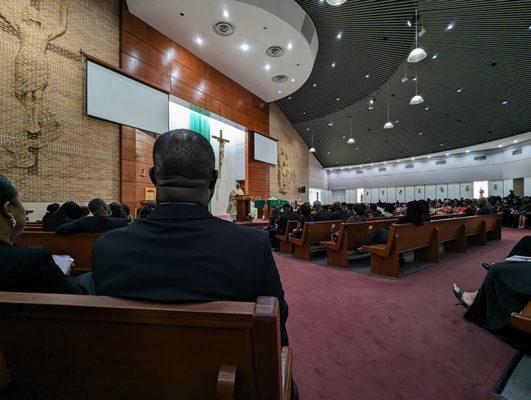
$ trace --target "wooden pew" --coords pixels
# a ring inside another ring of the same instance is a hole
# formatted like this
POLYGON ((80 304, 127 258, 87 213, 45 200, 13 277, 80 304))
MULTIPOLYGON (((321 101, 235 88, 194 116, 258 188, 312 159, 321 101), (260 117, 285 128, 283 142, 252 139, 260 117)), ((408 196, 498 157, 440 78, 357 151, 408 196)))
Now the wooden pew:
POLYGON ((289 237, 288 241, 294 245, 294 253, 295 257, 306 260, 311 260, 311 247, 320 244, 321 241, 326 240, 330 238, 330 231, 333 224, 340 224, 344 222, 343 220, 337 220, 335 221, 306 222, 304 225, 301 238, 289 237))
POLYGON ((517 329, 525 332, 531 335, 531 302, 528 302, 524 309, 518 313, 514 312, 511 314, 510 321, 510 325, 517 329))
POLYGON ((91 270, 92 249, 96 240, 100 237, 101 233, 87 233, 68 235, 58 235, 53 232, 24 232, 14 239, 14 245, 21 247, 33 247, 40 246, 48 248, 52 253, 57 255, 64 254, 70 255, 74 260, 75 265, 72 268, 72 275, 80 274, 91 270))
POLYGON ((452 218, 448 219, 438 219, 430 222, 430 224, 435 225, 438 229, 438 242, 443 244, 445 251, 458 252, 466 252, 467 248, 466 222, 468 218, 452 218))
POLYGON ((350 223, 341 223, 338 231, 339 237, 337 243, 329 240, 319 242, 327 251, 327 264, 346 268, 349 266, 348 253, 350 250, 355 249, 367 243, 367 239, 378 229, 387 229, 392 223, 396 222, 397 218, 387 218, 380 220, 371 220, 366 222, 350 223))
POLYGON ((466 234, 468 242, 480 245, 485 245, 487 240, 486 225, 485 218, 479 218, 484 216, 472 216, 467 218, 466 219, 466 234))
POLYGON ((292 253, 293 251, 293 245, 289 240, 289 233, 291 233, 296 227, 298 222, 296 221, 289 221, 286 225, 286 231, 282 234, 277 234, 276 237, 277 241, 278 239, 279 247, 279 251, 283 253, 292 253))
POLYGON ((499 214, 483 215, 477 217, 484 219, 486 224, 485 228, 487 233, 487 238, 490 240, 501 240, 501 233, 503 213, 497 213, 499 214))
POLYGON ((399 254, 410 251, 414 251, 414 256, 416 261, 434 262, 439 262, 438 235, 438 230, 436 224, 426 223, 424 225, 418 226, 411 224, 391 225, 387 243, 368 246, 364 246, 361 248, 371 254, 371 273, 392 277, 399 277, 399 254))
POLYGON ((278 299, 270 297, 259 297, 256 302, 220 302, 174 305, 139 302, 103 296, 83 296, 0 292, 0 362, 0 382, 12 381, 1 399, 12 400, 18 399, 65 400, 81 399, 100 400, 131 399, 227 400, 232 399, 289 400, 291 387, 291 353, 289 347, 281 347, 278 299))

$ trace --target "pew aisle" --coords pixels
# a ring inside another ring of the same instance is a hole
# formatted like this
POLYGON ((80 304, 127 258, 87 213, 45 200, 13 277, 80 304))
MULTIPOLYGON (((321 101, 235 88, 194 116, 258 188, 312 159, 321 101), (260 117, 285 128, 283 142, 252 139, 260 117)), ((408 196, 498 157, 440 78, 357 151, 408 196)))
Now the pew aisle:
POLYGON ((516 242, 528 232, 513 229, 503 229, 502 241, 489 241, 487 246, 473 246, 464 254, 445 260, 425 271, 396 280, 384 279, 320 266, 279 253, 275 255, 290 308, 290 315, 287 326, 294 355, 294 375, 303 399, 311 400, 359 398, 367 400, 428 398, 432 400, 462 399, 498 399, 491 392, 504 369, 515 353, 510 347, 462 318, 463 307, 456 307, 451 285, 456 281, 462 282, 465 289, 473 289, 480 285, 486 273, 479 263, 504 259, 516 242))

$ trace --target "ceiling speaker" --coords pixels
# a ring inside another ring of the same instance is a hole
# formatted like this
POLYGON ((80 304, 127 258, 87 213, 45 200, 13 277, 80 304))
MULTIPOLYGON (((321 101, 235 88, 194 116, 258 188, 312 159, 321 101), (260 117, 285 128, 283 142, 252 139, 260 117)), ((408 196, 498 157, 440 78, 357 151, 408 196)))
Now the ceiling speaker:
POLYGON ((266 51, 266 54, 271 57, 276 57, 274 58, 281 57, 284 53, 284 48, 281 46, 277 45, 269 47, 266 51))
POLYGON ((215 23, 213 27, 215 32, 220 35, 223 36, 229 36, 233 34, 235 30, 235 26, 232 23, 224 21, 220 21, 220 22, 215 23))

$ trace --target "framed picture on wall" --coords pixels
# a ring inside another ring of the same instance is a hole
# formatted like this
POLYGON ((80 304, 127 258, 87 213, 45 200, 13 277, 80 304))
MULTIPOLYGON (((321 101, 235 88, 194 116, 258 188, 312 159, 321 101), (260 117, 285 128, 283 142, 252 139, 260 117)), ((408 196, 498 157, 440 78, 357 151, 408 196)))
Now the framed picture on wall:
POLYGON ((150 187, 146 187, 145 190, 144 200, 147 201, 156 201, 156 188, 150 187))

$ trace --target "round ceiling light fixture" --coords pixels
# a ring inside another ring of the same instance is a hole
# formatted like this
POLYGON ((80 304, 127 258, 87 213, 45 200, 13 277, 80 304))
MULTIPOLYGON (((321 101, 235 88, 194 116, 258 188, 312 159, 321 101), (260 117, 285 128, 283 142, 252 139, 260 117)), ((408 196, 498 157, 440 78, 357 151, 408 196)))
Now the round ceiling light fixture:
POLYGON ((389 114, 390 116, 390 107, 389 88, 389 83, 387 86, 387 121, 384 125, 383 128, 386 129, 390 129, 394 128, 394 126, 390 119, 389 114))
POLYGON ((349 116, 349 139, 347 140, 347 144, 354 144, 356 143, 355 139, 352 136, 352 116, 349 116))
POLYGON ((235 27, 232 23, 225 21, 220 21, 216 23, 213 26, 214 31, 219 35, 224 36, 228 36, 232 35, 235 31, 235 27))
POLYGON ((270 47, 266 50, 266 54, 271 57, 278 58, 276 57, 280 57, 285 54, 284 53, 285 51, 283 47, 278 45, 275 45, 270 47))
POLYGON ((343 4, 348 0, 326 0, 328 4, 334 6, 338 6, 343 4))
POLYGON ((313 133, 311 136, 311 146, 309 150, 310 153, 316 153, 316 150, 313 143, 313 133))

